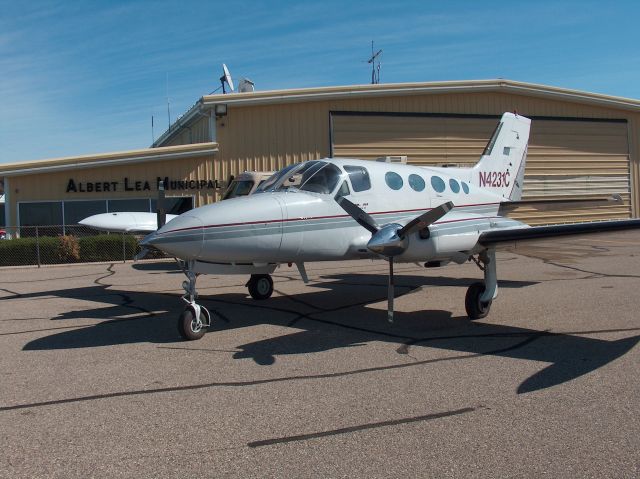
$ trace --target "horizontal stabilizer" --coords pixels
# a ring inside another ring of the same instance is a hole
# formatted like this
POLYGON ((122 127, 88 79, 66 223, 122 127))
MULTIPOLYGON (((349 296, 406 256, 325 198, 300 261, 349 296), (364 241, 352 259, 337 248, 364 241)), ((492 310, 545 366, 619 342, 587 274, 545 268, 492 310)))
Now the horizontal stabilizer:
POLYGON ((634 219, 632 220, 620 220, 558 225, 541 226, 517 228, 505 229, 484 232, 479 236, 478 243, 483 246, 488 247, 502 244, 519 242, 524 241, 532 241, 567 236, 575 236, 602 233, 635 229, 640 229, 640 219, 634 219))

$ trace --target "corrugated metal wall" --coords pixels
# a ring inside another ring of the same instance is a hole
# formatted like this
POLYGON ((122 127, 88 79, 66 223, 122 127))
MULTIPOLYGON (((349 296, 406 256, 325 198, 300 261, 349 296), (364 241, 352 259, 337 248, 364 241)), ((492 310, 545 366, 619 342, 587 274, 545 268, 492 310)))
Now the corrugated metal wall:
MULTIPOLYGON (((627 218, 631 217, 629 163, 627 125, 625 121, 592 121, 533 119, 530 140, 523 199, 555 199, 575 197, 597 197, 620 193, 625 201, 624 205, 575 210, 537 212, 531 209, 522 208, 512 216, 533 224, 585 221, 607 218, 627 218)), ((363 116, 348 114, 333 114, 333 155, 371 159, 387 155, 407 155, 409 164, 470 166, 477 162, 499 118, 463 118, 385 115, 363 116)))
POLYGON ((216 177, 225 179, 244 171, 267 171, 278 170, 289 164, 329 156, 329 118, 325 103, 316 102, 291 105, 263 106, 255 106, 248 108, 230 108, 228 116, 216 120, 217 138, 220 162, 216 162, 216 177))
POLYGON ((617 193, 621 195, 624 201, 623 205, 574 210, 537 212, 530 209, 522 209, 517 216, 532 224, 571 222, 607 219, 624 219, 632 216, 628 131, 627 122, 593 122, 546 120, 533 120, 527 167, 525 171, 524 198, 531 199, 581 197, 600 197, 617 193))
POLYGON ((198 143, 204 143, 212 141, 209 129, 209 120, 208 116, 204 116, 192 123, 190 127, 182 127, 178 133, 167 142, 161 146, 173 146, 198 143))

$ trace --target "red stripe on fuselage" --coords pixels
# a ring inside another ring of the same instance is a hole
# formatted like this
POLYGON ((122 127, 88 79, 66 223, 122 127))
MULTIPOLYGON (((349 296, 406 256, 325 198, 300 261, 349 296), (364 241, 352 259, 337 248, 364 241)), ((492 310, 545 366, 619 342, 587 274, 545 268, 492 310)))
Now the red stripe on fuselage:
MULTIPOLYGON (((166 234, 176 232, 194 230, 199 229, 224 227, 233 226, 242 226, 258 224, 266 224, 282 222, 303 221, 310 221, 326 219, 343 218, 351 217, 347 214, 343 215, 337 215, 313 217, 305 218, 305 217, 270 220, 261 220, 257 221, 233 223, 201 226, 181 228, 161 233, 159 234, 166 234)), ((400 213, 423 212, 429 211, 433 208, 426 208, 422 209, 399 210, 367 213, 371 215, 394 214, 400 213)), ((491 218, 495 217, 481 217, 479 218, 469 218, 436 222, 433 224, 451 223, 476 219, 491 218)), ((501 203, 496 203, 472 204, 458 206, 454 208, 498 205, 501 203)))

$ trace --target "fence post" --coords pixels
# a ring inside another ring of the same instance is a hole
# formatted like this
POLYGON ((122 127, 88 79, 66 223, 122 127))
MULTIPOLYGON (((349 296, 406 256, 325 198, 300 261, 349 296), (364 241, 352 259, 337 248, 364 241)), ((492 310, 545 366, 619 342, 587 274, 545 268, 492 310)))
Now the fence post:
POLYGON ((123 263, 126 263, 126 251, 125 238, 125 234, 123 231, 122 236, 122 247, 123 259, 123 263))
POLYGON ((36 228, 36 245, 37 259, 37 263, 39 269, 41 266, 40 252, 39 235, 39 229, 37 225, 36 228))

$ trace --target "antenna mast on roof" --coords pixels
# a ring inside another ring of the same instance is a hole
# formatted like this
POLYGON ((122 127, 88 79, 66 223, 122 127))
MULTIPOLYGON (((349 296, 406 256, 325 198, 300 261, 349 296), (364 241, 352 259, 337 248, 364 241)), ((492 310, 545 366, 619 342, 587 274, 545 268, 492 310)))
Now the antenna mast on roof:
POLYGON ((171 125, 170 109, 169 90, 169 76, 167 71, 166 74, 166 94, 167 104, 168 124, 168 128, 170 131, 171 125))
POLYGON ((372 39, 371 44, 371 56, 367 62, 372 65, 372 69, 371 84, 378 84, 380 81, 380 57, 383 50, 381 49, 374 53, 374 42, 372 39))

